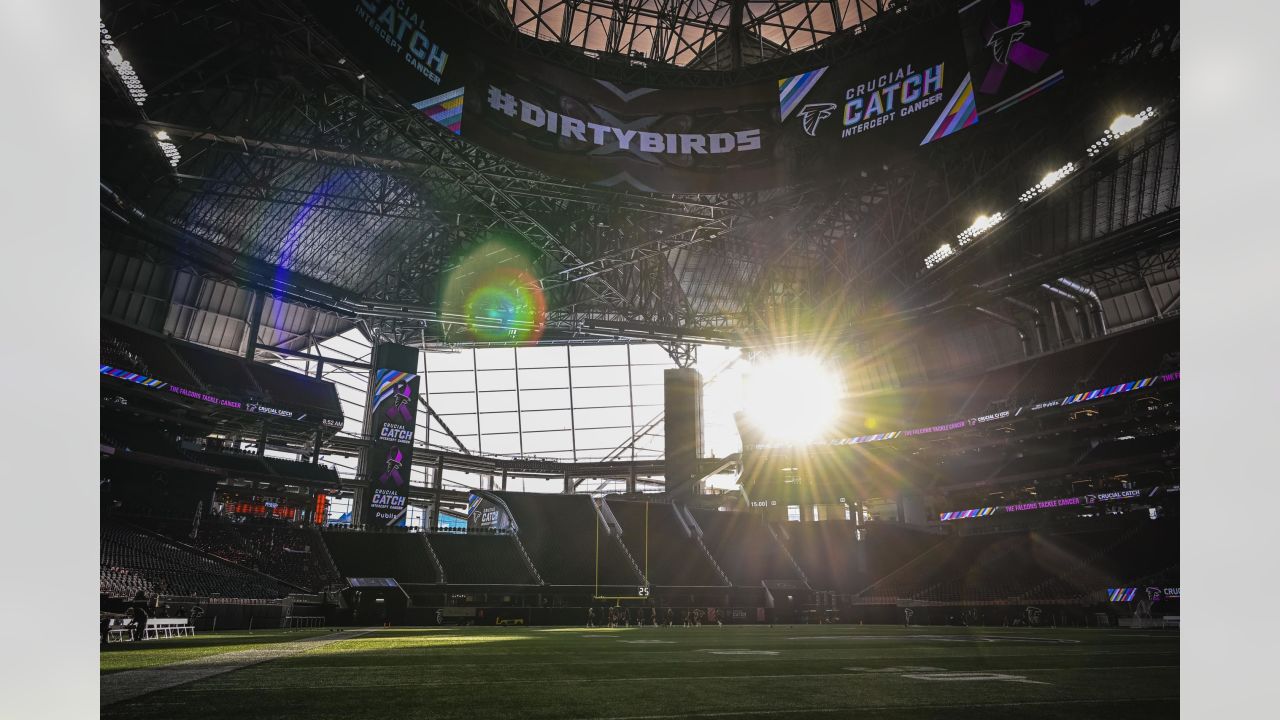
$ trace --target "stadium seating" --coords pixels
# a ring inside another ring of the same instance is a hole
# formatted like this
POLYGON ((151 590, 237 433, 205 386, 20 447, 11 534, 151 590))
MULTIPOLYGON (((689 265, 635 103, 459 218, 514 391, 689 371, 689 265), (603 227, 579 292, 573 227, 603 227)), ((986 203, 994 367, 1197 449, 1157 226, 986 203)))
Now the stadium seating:
MULTIPOLYGON (((146 369, 148 377, 191 388, 198 388, 199 384, 194 375, 170 349, 170 344, 162 337, 104 320, 101 324, 100 332, 103 344, 110 348, 117 348, 109 357, 118 360, 124 352, 135 364, 134 368, 122 368, 141 372, 146 369)), ((102 361, 110 364, 105 357, 102 361)))
POLYGON ((525 563, 513 538, 507 535, 436 533, 425 536, 428 542, 435 552, 444 570, 446 580, 452 584, 480 584, 535 585, 536 581, 525 563))
POLYGON ((312 527, 299 527, 279 520, 248 518, 240 522, 219 518, 207 518, 200 525, 195 544, 207 552, 315 592, 340 578, 327 554, 318 531, 312 527))
POLYGON ((1131 586, 1178 567, 1177 520, 1121 519, 1100 519, 1087 524, 1095 527, 1069 532, 1021 531, 954 536, 948 537, 860 592, 863 599, 907 598, 946 603, 1013 602, 1032 599, 1040 601, 1072 601, 1109 587, 1131 586))
POLYGON ((341 407, 333 384, 281 368, 245 360, 233 354, 163 337, 103 319, 101 326, 101 362, 190 389, 206 388, 233 398, 250 398, 341 417, 341 407))
POLYGON ((100 568, 100 592, 112 597, 123 598, 132 598, 141 593, 146 596, 154 595, 156 591, 154 584, 137 572, 113 565, 103 564, 100 568))
POLYGON ((206 452, 190 450, 184 450, 182 455, 194 462, 209 466, 223 468, 231 471, 265 475, 270 474, 267 463, 263 459, 254 454, 239 452, 206 452))
POLYGON ((225 450, 217 452, 194 450, 181 450, 182 457, 201 464, 233 471, 323 482, 337 482, 337 472, 330 466, 267 456, 259 456, 254 453, 232 450, 225 450))
POLYGON ((532 493, 497 492, 510 509, 518 525, 520 539, 542 578, 547 584, 590 586, 596 584, 597 574, 600 585, 636 588, 641 582, 618 543, 602 526, 597 534, 598 516, 590 497, 583 495, 548 495, 532 493))
POLYGON ((1058 398, 1095 387, 1091 380, 1091 373, 1101 355, 1109 349, 1108 345, 1113 341, 1106 339, 1074 346, 1041 356, 1033 360, 1031 370, 1010 391, 1010 397, 1015 404, 1033 403, 1058 398))
POLYGON ((1032 369, 1034 362, 1021 362, 994 369, 984 374, 971 383, 965 383, 973 388, 971 394, 956 416, 951 419, 981 416, 997 410, 999 405, 1009 400, 1012 390, 1032 369))
POLYGON ((972 451, 944 456, 936 465, 936 472, 950 484, 955 485, 981 482, 989 479, 1004 466, 1007 460, 1003 452, 999 449, 972 451))
POLYGON ((1164 371, 1163 362, 1165 355, 1178 353, 1180 332, 1178 322, 1165 322, 1150 325, 1140 329, 1115 335, 1109 349, 1092 373, 1091 387, 1104 387, 1154 375, 1164 371))
POLYGON ((338 478, 336 470, 332 467, 325 464, 291 460, 266 456, 265 459, 268 469, 274 474, 284 477, 303 479, 321 482, 337 483, 338 478))
POLYGON ((847 521, 830 521, 813 523, 790 523, 786 529, 787 543, 792 555, 804 571, 812 588, 842 592, 857 592, 869 583, 864 567, 864 550, 857 539, 854 523, 847 521))
POLYGON ((273 399, 286 400, 291 404, 299 407, 331 412, 340 406, 336 390, 332 383, 320 381, 286 369, 254 362, 246 364, 250 374, 261 388, 273 399))
POLYGON ((245 364, 238 358, 227 353, 212 351, 185 343, 173 342, 169 347, 195 374, 205 386, 214 391, 234 395, 241 395, 247 392, 259 396, 263 394, 247 371, 245 364))
POLYGON ((188 439, 179 444, 175 431, 161 426, 146 426, 126 416, 104 412, 104 427, 110 427, 99 436, 101 444, 117 449, 193 462, 209 467, 250 474, 278 476, 284 478, 337 483, 337 472, 329 465, 264 456, 227 447, 221 449, 205 448, 204 438, 188 439))
POLYGON ((1116 440, 1100 443, 1088 451, 1080 460, 1078 464, 1085 465, 1095 463, 1110 462, 1143 456, 1177 452, 1179 441, 1178 433, 1164 433, 1156 435, 1136 437, 1125 440, 1116 440))
POLYGON ((100 583, 102 592, 121 597, 130 597, 140 589, 145 593, 190 596, 219 596, 233 598, 281 598, 293 590, 288 586, 240 568, 229 562, 208 556, 198 551, 134 527, 103 518, 100 536, 100 583))
POLYGON ((1064 397, 1069 394, 1153 376, 1170 369, 1164 359, 1178 350, 1178 325, 1175 320, 1147 325, 992 369, 979 375, 872 394, 859 398, 859 405, 881 422, 900 428, 923 427, 997 412, 1015 405, 1064 397))
POLYGON ((787 556, 786 551, 761 518, 753 514, 689 508, 693 517, 704 532, 704 541, 717 563, 736 586, 758 586, 765 580, 799 580, 800 576, 795 566, 787 556))
POLYGON ((320 532, 333 561, 342 577, 392 577, 402 584, 410 583, 429 584, 438 582, 437 571, 422 536, 415 534, 387 532, 378 533, 333 530, 320 532))
POLYGON ((703 550, 690 535, 676 514, 674 506, 666 503, 648 503, 608 499, 607 504, 623 528, 622 540, 642 571, 647 567, 649 580, 652 585, 665 586, 720 586, 725 585, 703 550), (647 539, 648 559, 645 563, 646 535, 647 539), (646 504, 648 529, 646 534, 646 504))
MULTIPOLYGON (((791 523, 770 530, 757 515, 690 508, 712 556, 737 588, 806 579, 811 588, 858 596, 859 603, 893 603, 902 598, 944 604, 996 604, 1085 602, 1106 588, 1178 584, 1178 518, 1152 520, 1143 513, 1097 518, 1083 517, 1030 529, 1004 530, 981 519, 947 536, 886 521, 863 524, 860 534, 850 521, 791 523)), ((151 521, 150 528, 172 534, 173 541, 134 525, 104 518, 101 539, 101 593, 127 599, 139 593, 244 598, 279 598, 299 588, 315 591, 333 587, 344 577, 391 577, 408 586, 441 583, 435 560, 444 569, 444 581, 452 585, 537 586, 513 535, 496 534, 321 531, 270 520, 239 522, 206 517, 193 541, 186 521, 151 521)), ((595 514, 589 497, 501 493, 521 525, 520 535, 545 583, 563 586, 591 586, 595 579, 595 514)), ((656 502, 649 506, 649 572, 653 587, 711 587, 724 585, 696 540, 686 536, 675 506, 656 502)), ((621 589, 639 582, 617 544, 601 553, 601 586, 621 589)), ((640 559, 645 548, 627 535, 643 537, 644 503, 616 500, 608 503, 640 559)), ((614 541, 601 533, 602 549, 614 541)))
POLYGON ((1068 440, 1053 445, 1030 447, 1010 457, 994 476, 996 478, 1008 478, 1053 470, 1070 466, 1083 454, 1084 450, 1075 446, 1068 440))
MULTIPOLYGON (((111 423, 109 433, 103 432, 103 442, 119 450, 126 450, 170 457, 179 457, 176 441, 158 428, 150 428, 131 423, 111 423)), ((109 426, 104 422, 104 428, 109 426)))

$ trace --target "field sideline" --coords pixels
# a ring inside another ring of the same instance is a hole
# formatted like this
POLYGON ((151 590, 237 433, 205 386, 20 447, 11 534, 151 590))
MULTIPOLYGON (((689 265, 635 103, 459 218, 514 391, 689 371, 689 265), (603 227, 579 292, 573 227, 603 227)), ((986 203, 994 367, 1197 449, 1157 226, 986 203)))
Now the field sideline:
POLYGON ((1001 718, 1167 718, 1178 715, 1179 637, 1176 631, 780 625, 685 628, 367 628, 342 633, 228 632, 124 646, 102 653, 102 688, 198 663, 221 673, 103 707, 101 717, 186 719, 252 716, 256 718, 598 718, 646 720, 687 717, 730 717, 1001 718), (265 650, 270 658, 242 667, 240 659, 265 650))

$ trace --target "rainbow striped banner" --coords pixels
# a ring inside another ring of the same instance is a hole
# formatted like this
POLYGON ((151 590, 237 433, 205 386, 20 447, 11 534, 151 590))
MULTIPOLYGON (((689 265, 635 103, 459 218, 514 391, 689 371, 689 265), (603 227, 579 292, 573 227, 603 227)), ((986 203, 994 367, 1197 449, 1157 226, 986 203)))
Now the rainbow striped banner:
POLYGON ((464 100, 464 88, 460 87, 454 90, 414 103, 413 107, 421 111, 434 121, 446 127, 456 135, 460 135, 464 100))
POLYGON ((106 375, 142 385, 146 387, 159 389, 165 387, 168 383, 136 373, 112 367, 104 364, 100 364, 100 374, 106 375))
POLYGON ((377 374, 375 386, 374 401, 374 408, 380 407, 383 401, 387 399, 394 391, 397 384, 403 381, 410 381, 418 376, 414 373, 387 369, 380 369, 377 374))
POLYGON ((1150 377, 1139 380, 1077 394, 1065 397, 1061 404, 1065 405, 1088 401, 1148 387, 1156 382, 1157 377, 1150 377))
POLYGON ((785 121, 827 70, 827 66, 798 75, 778 80, 781 120, 785 121))
POLYGON ((1128 602, 1133 601, 1139 588, 1133 587, 1128 588, 1108 588, 1107 592, 1110 602, 1128 602))
POLYGON ((964 79, 935 123, 919 144, 923 145, 935 141, 978 122, 979 115, 977 109, 970 75, 966 74, 964 79))
POLYGON ((988 516, 996 512, 999 508, 998 506, 988 507, 940 513, 940 521, 947 521, 959 519, 982 517, 988 516))

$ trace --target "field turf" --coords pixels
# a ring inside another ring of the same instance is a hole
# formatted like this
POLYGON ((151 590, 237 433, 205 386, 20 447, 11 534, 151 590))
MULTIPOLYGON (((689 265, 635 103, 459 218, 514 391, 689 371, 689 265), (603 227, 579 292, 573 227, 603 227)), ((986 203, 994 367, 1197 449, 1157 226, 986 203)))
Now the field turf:
POLYGON ((327 634, 328 630, 287 632, 275 631, 260 631, 252 632, 247 630, 204 634, 191 638, 169 639, 136 643, 113 643, 109 651, 100 654, 100 670, 103 675, 127 670, 156 667, 187 660, 255 648, 263 645, 327 634))
MULTIPOLYGON (((1082 718, 1168 718, 1177 716, 1179 647, 1177 631, 782 625, 608 629, 562 628, 371 628, 365 634, 103 707, 103 718, 225 719, 291 718, 359 720, 365 718, 620 718, 648 719, 688 717, 917 719, 1082 718)), ((128 675, 112 673, 136 667, 160 668, 187 648, 214 663, 220 653, 313 637, 314 633, 209 633, 196 638, 153 641, 102 653, 102 687, 128 675)))

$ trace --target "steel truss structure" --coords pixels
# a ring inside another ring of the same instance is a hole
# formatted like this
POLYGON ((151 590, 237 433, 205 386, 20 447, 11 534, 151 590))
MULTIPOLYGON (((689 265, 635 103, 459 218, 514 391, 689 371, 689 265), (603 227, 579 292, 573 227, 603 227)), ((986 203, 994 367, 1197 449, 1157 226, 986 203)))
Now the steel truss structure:
MULTIPOLYGON (((503 0, 499 3, 479 3, 472 5, 502 29, 515 31, 563 49, 572 48, 583 58, 649 71, 666 66, 714 70, 735 70, 820 47, 831 41, 863 31, 869 22, 906 4, 876 0, 759 1, 755 0, 503 0)), ((561 58, 572 61, 573 54, 561 50, 561 58)))
MULTIPOLYGON (((210 281, 267 293, 276 304, 324 313, 315 326, 335 334, 356 323, 369 337, 426 346, 475 344, 462 331, 466 321, 441 309, 442 280, 469 250, 498 234, 532 250, 549 304, 544 340, 571 342, 638 339, 664 343, 678 362, 687 362, 692 343, 749 344, 820 335, 852 337, 890 321, 944 307, 973 323, 1033 323, 1032 312, 1013 303, 1043 304, 1041 283, 1068 276, 1112 304, 1110 327, 1176 312, 1177 200, 1176 110, 1088 174, 1047 196, 1017 224, 989 237, 991 263, 952 262, 941 273, 921 273, 922 258, 999 197, 1015 197, 1059 158, 1079 152, 1117 110, 1097 99, 1155 87, 1166 104, 1176 99, 1177 36, 1158 12, 1145 27, 1113 40, 1114 52, 1082 79, 901 162, 766 192, 675 196, 620 192, 561 181, 468 145, 408 107, 355 66, 295 0, 231 1, 216 3, 107 3, 102 19, 147 86, 151 98, 139 110, 104 63, 102 112, 104 243, 119 251, 185 267, 210 281), (171 168, 154 139, 159 131, 173 140, 182 158, 171 168)), ((824 62, 955 7, 946 2, 715 2, 711 0, 510 0, 504 3, 450 0, 489 20, 495 37, 583 69, 630 81, 720 84, 824 62)), ((200 339, 227 349, 283 344, 258 338, 200 339)), ((248 334, 253 304, 226 310, 248 334)))

